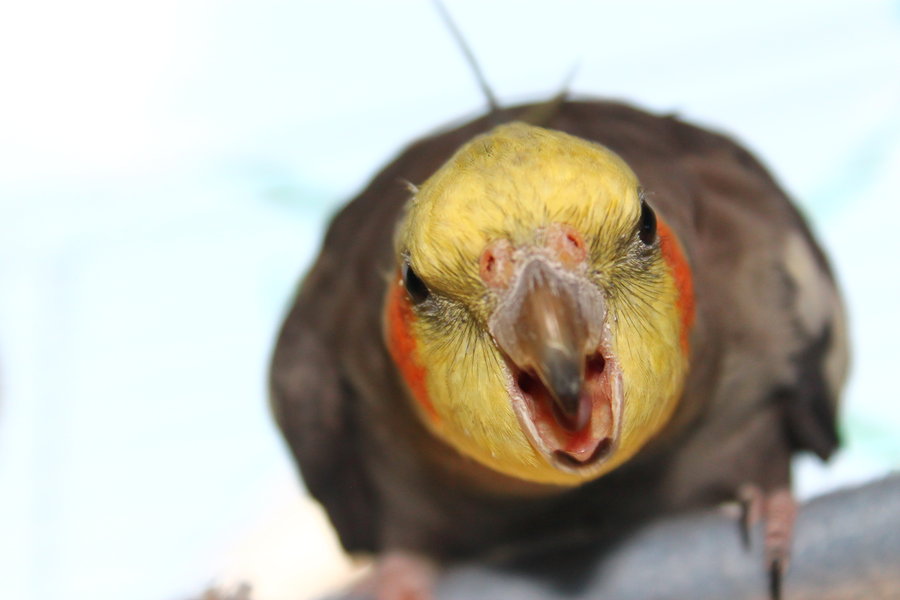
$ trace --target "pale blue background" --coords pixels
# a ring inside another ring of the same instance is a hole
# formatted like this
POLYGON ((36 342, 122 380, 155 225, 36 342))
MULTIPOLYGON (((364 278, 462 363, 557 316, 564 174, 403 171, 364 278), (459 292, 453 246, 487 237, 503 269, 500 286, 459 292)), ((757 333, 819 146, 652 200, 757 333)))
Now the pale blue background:
MULTIPOLYGON (((267 510, 270 492, 294 474, 266 412, 264 371, 279 316, 300 273, 317 247, 326 218, 408 140, 447 122, 476 114, 484 104, 459 53, 429 2, 232 0, 38 1, 0 3, 0 596, 25 600, 161 600, 197 590, 216 575, 217 558, 234 534, 267 510)), ((899 319, 900 259, 900 6, 895 2, 598 2, 447 1, 503 103, 549 96, 578 62, 574 92, 623 98, 657 111, 669 111, 734 134, 760 155, 806 210, 831 253, 847 294, 856 352, 844 417, 849 446, 827 472, 804 460, 799 485, 803 495, 876 476, 900 465, 899 319)))

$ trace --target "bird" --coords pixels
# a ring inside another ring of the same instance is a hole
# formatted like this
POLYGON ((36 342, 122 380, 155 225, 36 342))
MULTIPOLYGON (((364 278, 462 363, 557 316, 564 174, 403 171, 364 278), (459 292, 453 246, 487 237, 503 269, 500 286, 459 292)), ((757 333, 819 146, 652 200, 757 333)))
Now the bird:
POLYGON ((780 597, 796 509, 791 490, 791 457, 805 450, 827 460, 839 446, 836 416, 850 356, 844 305, 829 262, 799 210, 759 160, 731 138, 668 115, 657 115, 621 102, 560 96, 553 101, 500 108, 412 143, 333 218, 319 253, 287 312, 274 349, 270 371, 271 409, 310 493, 323 505, 346 551, 379 555, 374 595, 381 599, 428 597, 429 583, 441 564, 580 535, 610 544, 622 532, 661 515, 738 500, 743 508, 743 527, 765 521, 765 561, 773 597, 780 597))

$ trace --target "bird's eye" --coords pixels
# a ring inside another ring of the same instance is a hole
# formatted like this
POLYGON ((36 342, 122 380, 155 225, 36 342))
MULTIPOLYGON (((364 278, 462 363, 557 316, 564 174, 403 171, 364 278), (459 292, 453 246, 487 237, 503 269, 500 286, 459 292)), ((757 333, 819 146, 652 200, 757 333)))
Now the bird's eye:
POLYGON ((653 244, 656 240, 657 228, 657 221, 655 213, 643 199, 641 201, 641 211, 640 220, 638 226, 638 235, 641 242, 648 246, 653 244))
POLYGON ((412 268, 409 262, 404 262, 402 268, 402 273, 403 283, 412 302, 417 305, 427 300, 430 295, 430 291, 423 281, 417 275, 412 268))

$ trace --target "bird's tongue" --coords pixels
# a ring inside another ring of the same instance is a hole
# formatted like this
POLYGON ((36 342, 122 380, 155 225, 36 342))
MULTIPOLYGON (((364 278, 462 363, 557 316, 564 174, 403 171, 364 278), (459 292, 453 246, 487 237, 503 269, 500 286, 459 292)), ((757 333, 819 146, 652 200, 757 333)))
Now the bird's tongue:
POLYGON ((609 397, 600 395, 593 397, 588 405, 591 410, 590 419, 582 429, 571 434, 565 442, 564 446, 560 450, 578 462, 586 462, 594 455, 599 445, 606 440, 611 439, 613 428, 612 410, 609 397))
POLYGON ((581 394, 576 409, 573 414, 567 414, 560 406, 558 402, 551 402, 551 406, 553 417, 560 426, 572 434, 584 430, 589 423, 592 411, 592 404, 590 398, 585 394, 581 394))
POLYGON ((562 451, 571 458, 579 462, 585 462, 590 459, 599 444, 601 440, 590 435, 590 432, 586 430, 569 439, 562 451))
POLYGON ((606 380, 601 370, 596 371, 589 369, 585 381, 578 408, 578 414, 574 421, 557 408, 548 390, 535 378, 528 377, 519 379, 521 389, 531 399, 534 423, 540 436, 551 449, 562 454, 579 463, 587 461, 593 457, 601 444, 613 439, 614 421, 611 403, 612 399, 606 380))

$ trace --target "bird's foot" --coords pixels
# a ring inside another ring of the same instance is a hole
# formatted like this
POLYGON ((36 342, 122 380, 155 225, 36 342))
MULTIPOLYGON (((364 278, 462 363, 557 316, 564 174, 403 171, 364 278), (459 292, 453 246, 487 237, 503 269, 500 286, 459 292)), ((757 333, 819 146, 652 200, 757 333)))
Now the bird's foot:
POLYGON ((433 600, 432 592, 436 573, 436 565, 424 556, 404 551, 389 551, 382 555, 375 565, 373 573, 356 587, 354 593, 379 600, 433 600))
POLYGON ((771 600, 780 600, 782 595, 782 581, 789 564, 794 525, 796 520, 797 505, 790 490, 786 486, 764 491, 756 485, 748 484, 739 489, 738 496, 742 508, 741 523, 742 538, 746 546, 750 546, 750 531, 758 521, 764 520, 764 556, 769 578, 769 588, 771 600))

